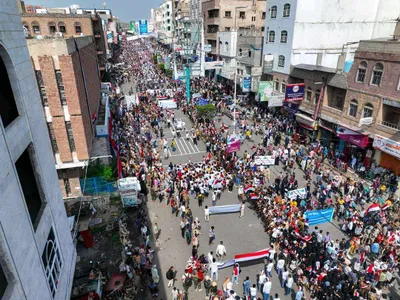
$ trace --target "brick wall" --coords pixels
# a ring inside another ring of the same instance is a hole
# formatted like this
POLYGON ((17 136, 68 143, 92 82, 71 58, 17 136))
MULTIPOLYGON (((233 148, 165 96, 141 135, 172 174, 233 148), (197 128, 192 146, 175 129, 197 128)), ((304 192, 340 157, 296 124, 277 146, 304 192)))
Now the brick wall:
POLYGON ((48 99, 50 114, 53 116, 63 116, 63 112, 59 95, 56 79, 55 72, 55 68, 52 56, 43 56, 39 57, 39 61, 40 69, 42 72, 42 76, 48 99))
POLYGON ((68 168, 70 169, 57 170, 58 177, 58 181, 63 195, 63 198, 67 198, 69 197, 73 198, 81 196, 81 191, 79 178, 80 176, 80 168, 68 168), (63 180, 65 174, 66 175, 69 181, 70 192, 68 196, 65 185, 64 178, 63 180))
POLYGON ((59 151, 60 157, 62 162, 71 162, 72 160, 72 156, 69 145, 66 128, 64 116, 59 116, 57 117, 53 117, 52 120, 55 135, 59 151))
POLYGON ((59 31, 58 23, 63 22, 66 28, 66 32, 63 36, 74 36, 81 35, 80 33, 76 33, 75 28, 75 23, 80 23, 82 32, 85 35, 93 35, 93 30, 92 25, 91 16, 82 16, 59 14, 22 14, 22 24, 28 25, 28 30, 31 35, 38 35, 49 36, 54 34, 50 32, 49 23, 56 23, 56 31, 59 31), (33 22, 39 23, 40 29, 40 33, 34 33, 32 27, 33 22))

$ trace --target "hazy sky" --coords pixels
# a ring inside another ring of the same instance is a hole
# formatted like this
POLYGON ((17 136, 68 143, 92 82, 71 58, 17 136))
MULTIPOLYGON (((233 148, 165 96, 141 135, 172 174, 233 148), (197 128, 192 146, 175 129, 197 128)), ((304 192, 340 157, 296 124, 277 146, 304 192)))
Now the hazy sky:
MULTIPOLYGON (((113 15, 119 17, 122 22, 128 22, 132 20, 149 19, 151 15, 150 10, 152 8, 158 7, 159 4, 163 2, 163 0, 106 0, 107 8, 112 10, 113 15)), ((76 4, 83 8, 102 8, 102 0, 25 0, 25 4, 37 5, 41 5, 47 7, 65 7, 74 4, 76 4)))

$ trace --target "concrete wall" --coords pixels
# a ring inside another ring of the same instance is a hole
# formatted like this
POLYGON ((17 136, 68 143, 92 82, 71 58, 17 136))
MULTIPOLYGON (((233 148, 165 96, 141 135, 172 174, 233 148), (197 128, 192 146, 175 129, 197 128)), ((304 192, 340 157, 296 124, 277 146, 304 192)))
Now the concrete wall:
POLYGON ((21 20, 16 1, 9 1, 1 0, 0 5, 0 19, 8 21, 0 23, 0 54, 5 62, 20 116, 5 128, 0 123, 0 153, 2 160, 0 167, 0 263, 7 277, 8 285, 4 299, 39 299, 43 300, 52 299, 45 275, 41 257, 51 227, 52 225, 58 240, 63 262, 58 289, 54 299, 64 300, 70 298, 71 288, 76 256, 76 252, 70 234, 65 210, 55 168, 52 162, 52 152, 47 131, 38 90, 21 24, 21 20), (14 164, 31 142, 33 146, 33 165, 38 185, 45 203, 39 222, 34 227, 30 219, 14 164))
MULTIPOLYGON (((274 55, 274 71, 288 74, 290 70, 290 65, 295 65, 300 63, 315 64, 319 63, 323 66, 335 68, 344 44, 361 40, 382 37, 387 37, 393 34, 400 9, 400 2, 396 0, 356 0, 352 1, 342 0, 335 1, 327 0, 272 0, 267 3, 266 34, 264 55, 270 53, 274 55), (291 3, 291 12, 290 17, 286 18, 281 17, 284 3, 291 3), (281 30, 288 30, 288 43, 283 45, 279 42, 281 30), (277 67, 278 55, 284 55, 287 62, 284 68, 277 67), (268 31, 275 30, 276 37, 275 43, 267 43, 268 31), (271 19, 269 9, 274 5, 278 7, 277 19, 271 19)), ((351 46, 348 51, 346 46, 345 50, 346 60, 353 60, 355 48, 351 46)))

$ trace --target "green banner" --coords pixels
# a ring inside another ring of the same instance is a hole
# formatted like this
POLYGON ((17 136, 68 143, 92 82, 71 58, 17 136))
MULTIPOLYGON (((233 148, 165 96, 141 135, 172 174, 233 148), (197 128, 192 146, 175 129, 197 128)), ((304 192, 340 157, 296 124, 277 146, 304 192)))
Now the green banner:
POLYGON ((130 31, 135 31, 135 22, 134 21, 130 21, 130 31))
POLYGON ((270 97, 272 96, 273 90, 273 82, 271 81, 261 81, 260 83, 259 81, 258 92, 259 102, 264 102, 269 101, 270 97))

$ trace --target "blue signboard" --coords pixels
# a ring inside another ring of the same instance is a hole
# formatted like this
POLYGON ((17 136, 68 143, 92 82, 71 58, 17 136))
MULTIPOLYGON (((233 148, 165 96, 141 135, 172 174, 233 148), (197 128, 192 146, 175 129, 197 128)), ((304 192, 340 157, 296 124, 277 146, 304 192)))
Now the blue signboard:
POLYGON ((328 208, 330 209, 318 210, 308 211, 305 213, 305 217, 309 222, 309 226, 313 226, 324 223, 329 222, 333 219, 334 208, 328 208))
POLYGON ((148 33, 148 20, 139 20, 139 34, 142 35, 147 35, 148 33))
POLYGON ((300 101, 294 102, 292 102, 284 101, 283 104, 284 109, 288 111, 289 113, 294 115, 295 114, 298 112, 299 107, 301 103, 300 101))
POLYGON ((300 83, 298 84, 287 84, 286 86, 285 101, 300 101, 304 99, 304 95, 305 85, 304 83, 300 83))
POLYGON ((245 92, 250 92, 251 90, 251 77, 243 77, 243 84, 242 91, 245 92))

